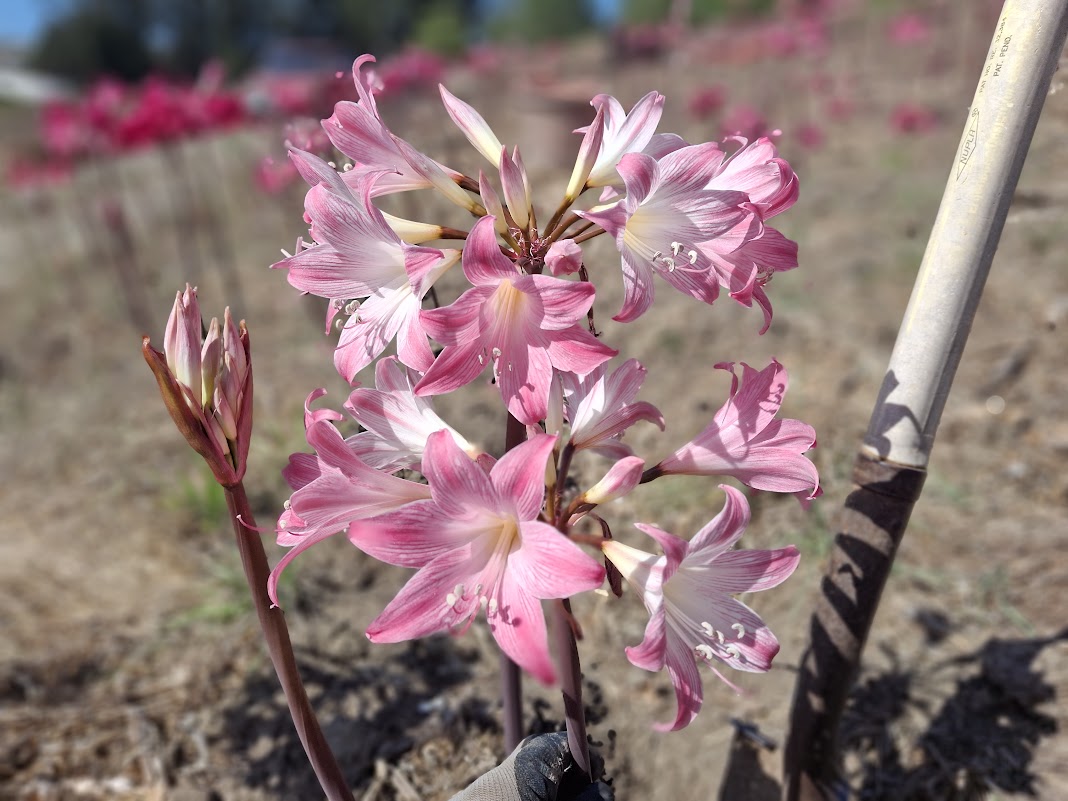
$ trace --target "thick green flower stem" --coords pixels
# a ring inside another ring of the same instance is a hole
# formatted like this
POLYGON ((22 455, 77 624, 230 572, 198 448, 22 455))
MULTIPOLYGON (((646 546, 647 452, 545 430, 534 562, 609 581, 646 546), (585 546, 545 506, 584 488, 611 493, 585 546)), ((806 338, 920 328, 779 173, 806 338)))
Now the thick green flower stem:
POLYGON ((576 764, 588 778, 592 777, 581 690, 581 672, 576 640, 571 621, 571 611, 568 599, 551 601, 553 611, 551 624, 558 662, 564 705, 566 727, 570 752, 576 764))
POLYGON ((353 797, 345 782, 335 757, 330 749, 311 707, 299 674, 285 619, 281 609, 272 606, 267 593, 267 583, 270 570, 260 536, 253 528, 255 524, 243 486, 240 482, 233 486, 225 488, 227 503, 241 560, 269 655, 285 695, 296 730, 314 771, 329 801, 353 801, 353 797))

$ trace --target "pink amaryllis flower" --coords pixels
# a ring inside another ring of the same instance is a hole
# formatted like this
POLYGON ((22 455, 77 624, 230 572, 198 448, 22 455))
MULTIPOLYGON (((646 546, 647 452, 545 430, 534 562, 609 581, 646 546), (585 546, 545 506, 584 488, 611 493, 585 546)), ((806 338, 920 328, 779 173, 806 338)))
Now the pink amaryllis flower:
MULTIPOLYGON (((597 110, 603 126, 601 146, 586 180, 586 186, 595 187, 623 184, 615 167, 625 154, 640 153, 653 141, 656 128, 662 115, 665 97, 654 91, 647 94, 637 102, 628 115, 616 98, 606 94, 599 94, 592 99, 591 104, 597 110)), ((587 134, 587 127, 577 130, 587 134)))
POLYGON ((355 520, 374 517, 431 496, 426 484, 400 478, 370 467, 356 455, 352 447, 333 424, 341 415, 329 409, 311 410, 310 403, 326 392, 318 389, 308 397, 305 416, 307 441, 315 450, 314 454, 294 453, 283 475, 294 490, 278 522, 277 543, 290 549, 275 567, 269 578, 268 591, 273 603, 278 604, 277 585, 281 574, 294 558, 311 546, 347 528, 355 520))
POLYGON ((593 304, 594 290, 592 284, 521 273, 496 244, 493 216, 482 217, 472 228, 461 257, 464 272, 474 286, 449 306, 421 312, 422 328, 445 347, 414 389, 419 396, 448 393, 473 381, 488 365, 492 365, 496 382, 510 413, 526 425, 535 425, 546 416, 553 369, 586 373, 616 355, 617 351, 604 345, 578 323, 593 304))
POLYGON ((569 443, 577 450, 588 449, 610 458, 621 459, 632 454, 632 448, 620 441, 626 430, 640 420, 652 422, 664 431, 664 418, 657 408, 648 402, 634 400, 646 376, 646 369, 635 359, 630 359, 608 375, 603 365, 583 376, 567 373, 559 374, 566 414, 570 427, 569 443))
POLYGON ((775 419, 787 390, 788 376, 786 369, 775 359, 767 368, 759 372, 742 362, 743 373, 740 385, 733 363, 719 363, 714 367, 732 372, 732 383, 728 400, 716 413, 712 421, 695 439, 681 447, 650 470, 646 479, 669 474, 696 475, 729 475, 756 489, 793 493, 804 499, 811 499, 820 494, 818 473, 814 464, 802 455, 816 444, 814 428, 800 421, 791 419, 775 419))
POLYGON ((375 195, 434 187, 452 202, 477 214, 485 210, 455 183, 461 176, 431 159, 391 132, 380 117, 373 94, 374 82, 372 77, 363 72, 363 65, 375 62, 374 56, 363 55, 353 65, 354 82, 360 98, 357 102, 343 101, 336 104, 332 115, 323 121, 323 128, 333 145, 355 163, 355 168, 344 176, 345 182, 360 181, 363 171, 383 172, 385 176, 374 184, 375 195))
POLYGON ((640 593, 650 616, 642 643, 625 649, 631 664, 655 672, 667 667, 677 697, 678 711, 673 722, 654 725, 660 731, 678 730, 690 724, 702 707, 703 691, 698 662, 706 663, 718 677, 737 690, 714 666, 718 661, 743 672, 767 672, 780 645, 758 614, 731 595, 764 590, 778 585, 792 574, 800 559, 795 546, 774 550, 731 550, 750 521, 750 510, 744 496, 732 487, 721 485, 727 495, 724 509, 689 541, 651 525, 635 524, 658 542, 665 553, 658 557, 614 540, 603 541, 602 551, 632 587, 640 593))
POLYGON ((718 295, 719 285, 709 274, 710 263, 700 244, 721 237, 731 240, 724 247, 734 250, 747 238, 759 233, 759 219, 745 192, 706 188, 722 163, 724 154, 714 142, 680 148, 663 156, 659 161, 645 154, 628 153, 616 165, 626 187, 626 197, 607 209, 576 212, 582 217, 599 225, 614 238, 622 257, 625 296, 622 309, 613 319, 622 322, 634 321, 648 309, 654 298, 653 275, 657 274, 678 290, 706 303, 712 303, 718 295))
POLYGON ((598 587, 604 579, 604 568, 549 524, 537 520, 544 500, 546 463, 557 438, 539 434, 508 452, 487 473, 464 453, 446 430, 430 435, 421 463, 430 487, 431 499, 410 504, 392 513, 356 523, 349 528, 349 538, 358 548, 387 563, 420 569, 366 630, 372 642, 399 642, 447 630, 463 632, 482 610, 499 646, 512 660, 547 685, 555 680, 540 600, 562 598, 598 587))
MULTIPOLYGON (((334 301, 332 314, 343 308, 352 312, 341 333, 334 360, 338 372, 349 381, 380 354, 394 338, 398 339, 398 355, 404 364, 424 371, 434 362, 419 316, 422 300, 438 278, 459 259, 457 251, 412 246, 402 241, 370 199, 376 176, 368 174, 354 195, 340 180, 324 181, 308 190, 305 205, 313 239, 318 243, 273 265, 288 270, 288 282, 296 288, 334 301)), ((306 153, 299 163, 305 170, 314 157, 306 153)))
POLYGON ((415 396, 414 388, 422 374, 406 368, 393 356, 377 361, 375 366, 376 388, 355 388, 344 407, 365 430, 350 437, 347 441, 355 454, 371 467, 388 472, 409 468, 421 471, 420 462, 429 435, 440 430, 447 430, 465 453, 484 464, 490 457, 468 441, 435 412, 430 399, 415 396))
MULTIPOLYGON (((721 237, 701 244, 699 248, 708 259, 712 271, 721 287, 727 290, 733 299, 749 307, 755 300, 764 312, 764 325, 760 332, 764 333, 771 324, 772 307, 764 287, 774 273, 797 268, 797 244, 770 226, 763 225, 761 231, 749 237, 744 229, 738 232, 742 242, 737 244, 738 237, 721 237)), ((789 209, 797 200, 799 193, 799 180, 786 160, 779 157, 775 145, 765 136, 750 142, 741 137, 733 137, 742 147, 719 166, 706 188, 743 191, 749 196, 750 203, 758 212, 762 222, 789 209)))

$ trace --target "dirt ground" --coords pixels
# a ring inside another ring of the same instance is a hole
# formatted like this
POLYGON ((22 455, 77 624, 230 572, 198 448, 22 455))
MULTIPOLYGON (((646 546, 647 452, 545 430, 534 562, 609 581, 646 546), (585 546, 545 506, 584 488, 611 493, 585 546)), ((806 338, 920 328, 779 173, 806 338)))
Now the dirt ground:
MULTIPOLYGON (((320 307, 265 267, 301 233, 299 192, 267 199, 251 188, 248 172, 274 135, 253 132, 185 147, 170 160, 149 154, 88 168, 67 189, 5 200, 0 245, 0 495, 6 512, 0 541, 0 800, 169 799, 176 801, 264 801, 320 798, 258 638, 219 493, 169 423, 138 349, 147 318, 157 344, 176 289, 192 280, 209 315, 229 300, 249 323, 255 363, 256 429, 247 484, 260 524, 270 526, 287 494, 280 473, 290 452, 303 449, 301 409, 307 391, 325 385, 336 407, 346 395, 321 332, 320 307), (95 201, 119 198, 127 227, 101 226, 95 201), (140 276, 131 295, 117 289, 132 269, 140 276)), ((729 381, 710 367, 717 361, 784 362, 792 377, 783 414, 815 425, 825 495, 806 512, 791 498, 756 495, 746 547, 800 546, 803 564, 789 584, 750 599, 783 643, 773 672, 735 677, 747 693, 739 698, 708 674, 704 712, 685 732, 663 735, 649 728, 675 710, 668 677, 632 668, 621 649, 640 640, 646 615, 635 597, 577 599, 590 726, 621 799, 716 798, 737 718, 779 743, 833 524, 925 245, 994 23, 980 14, 968 20, 940 19, 934 40, 908 49, 887 44, 882 18, 845 19, 834 27, 826 61, 804 56, 748 63, 744 53, 725 63, 708 37, 684 41, 656 61, 615 65, 599 42, 517 58, 495 88, 462 75, 449 87, 480 107, 505 140, 519 142, 551 199, 567 177, 576 140, 546 133, 573 128, 574 97, 611 91, 627 106, 651 88, 668 95, 664 126, 694 140, 716 138, 715 123, 686 117, 689 94, 711 82, 764 111, 802 179, 801 201, 776 222, 801 245, 801 268, 773 280, 775 322, 759 339, 759 313, 721 300, 711 310, 661 287, 654 311, 629 328, 610 322, 621 295, 611 243, 600 242, 597 318, 606 340, 650 367, 642 397, 658 405, 670 422, 667 434, 641 426, 629 435, 639 453, 655 459, 698 431, 725 397, 729 381), (900 134, 888 123, 894 106, 909 100, 935 110, 939 123, 927 133, 900 134), (808 120, 824 127, 823 148, 806 150, 791 133, 808 120), (825 110, 832 97, 853 104, 850 116, 832 120, 825 110), (551 94, 530 79, 546 71, 563 78, 551 94), (572 148, 549 174, 558 139, 572 148)), ((940 429, 929 477, 887 588, 844 728, 844 765, 859 800, 1068 798, 1068 634, 1062 597, 1068 582, 1068 422, 1064 417, 1068 223, 1068 91, 1054 91, 1047 103, 940 429)), ((462 637, 372 647, 361 632, 403 584, 407 571, 378 564, 339 538, 308 551, 283 584, 282 599, 312 700, 358 800, 442 800, 500 759, 496 657, 491 636, 478 624, 462 637)), ((723 503, 714 481, 682 479, 650 483, 610 510, 614 533, 637 544, 636 519, 691 536, 723 503)), ((396 131, 448 162, 460 145, 432 98, 382 104, 396 131)), ((502 423, 477 392, 448 416, 470 437, 499 448, 502 423)), ((527 682, 526 719, 532 731, 560 726, 559 696, 527 682)), ((779 751, 765 753, 744 799, 759 800, 776 781, 779 751)))

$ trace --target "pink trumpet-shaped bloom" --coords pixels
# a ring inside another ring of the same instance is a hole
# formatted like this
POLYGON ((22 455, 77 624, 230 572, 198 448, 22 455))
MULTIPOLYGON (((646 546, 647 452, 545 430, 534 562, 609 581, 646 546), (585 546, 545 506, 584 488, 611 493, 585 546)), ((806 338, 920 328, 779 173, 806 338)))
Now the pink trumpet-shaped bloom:
POLYGON ((420 569, 366 630, 372 642, 399 642, 447 630, 462 632, 482 610, 497 643, 508 656, 540 681, 550 685, 555 679, 540 600, 565 597, 598 587, 604 579, 604 568, 554 528, 538 520, 544 499, 546 464, 557 438, 540 434, 510 451, 487 473, 461 450, 448 431, 439 431, 428 439, 422 463, 432 499, 413 503, 390 514, 354 523, 349 530, 350 540, 362 550, 387 563, 420 569))
POLYGON ((617 166, 626 186, 626 197, 606 210, 578 212, 579 216, 601 225, 615 240, 622 257, 625 295, 623 307, 613 319, 622 322, 634 321, 648 309, 654 298, 653 275, 657 274, 681 292, 711 305, 718 295, 720 285, 710 273, 711 264, 701 244, 722 237, 721 249, 734 250, 748 238, 759 234, 760 221, 745 192, 706 188, 721 166, 724 154, 715 143, 683 147, 663 156, 659 161, 645 154, 632 153, 624 156, 617 166))
POLYGON ((689 541, 650 525, 636 524, 639 529, 655 539, 665 552, 659 557, 611 539, 602 544, 603 553, 640 594, 650 616, 642 643, 625 649, 631 664, 655 672, 667 667, 677 698, 677 713, 673 722, 654 725, 660 731, 678 730, 688 725, 700 711, 704 697, 698 662, 707 663, 716 675, 737 691, 715 666, 716 661, 746 672, 766 672, 779 650, 778 640, 754 611, 731 595, 770 589, 791 576, 800 559, 795 546, 774 550, 730 550, 749 523, 750 511, 744 495, 732 487, 721 485, 727 495, 724 509, 689 541))
POLYGON ((625 431, 640 420, 652 422, 664 431, 664 418, 657 408, 648 402, 633 402, 646 376, 646 369, 635 359, 630 359, 607 376, 603 365, 583 376, 567 373, 560 375, 570 429, 570 444, 577 450, 588 449, 610 458, 621 459, 632 454, 632 448, 620 441, 625 431))
MULTIPOLYGON (((306 437, 316 454, 294 454, 283 475, 295 490, 278 522, 277 544, 291 548, 274 568, 269 578, 268 589, 272 602, 278 604, 277 585, 281 574, 292 560, 309 547, 347 528, 353 521, 377 516, 431 496, 426 484, 402 479, 372 468, 358 457, 333 424, 341 415, 330 410, 313 411, 306 405, 306 437)), ((320 390, 309 395, 308 403, 325 393, 320 390)))
POLYGON ((694 440, 678 449, 651 470, 656 475, 674 474, 693 475, 729 475, 756 489, 799 494, 802 499, 811 499, 820 494, 818 473, 814 464, 802 455, 815 445, 815 432, 811 426, 794 419, 774 419, 783 401, 788 385, 787 370, 773 359, 768 367, 758 372, 743 362, 741 386, 732 363, 719 363, 715 367, 731 371, 733 378, 728 400, 717 412, 712 421, 694 440))
POLYGON ((358 388, 351 393, 344 408, 367 430, 350 437, 347 441, 355 454, 371 467, 388 472, 409 468, 421 471, 420 461, 429 435, 440 430, 448 430, 464 452, 474 459, 484 459, 486 455, 445 422, 434 410, 430 399, 416 396, 413 388, 422 375, 401 365, 394 356, 376 362, 376 389, 358 388))
MULTIPOLYGON (((370 199, 376 175, 368 175, 359 187, 360 195, 352 194, 344 184, 323 174, 323 182, 309 189, 305 204, 307 217, 311 222, 311 234, 318 243, 273 265, 288 270, 288 282, 296 288, 334 301, 334 312, 347 306, 352 313, 342 331, 334 358, 337 371, 351 383, 357 373, 373 361, 395 337, 398 341, 398 354, 402 362, 415 369, 426 370, 434 361, 419 319, 422 300, 438 278, 458 260, 458 253, 410 245, 402 241, 370 199), (361 303, 346 303, 351 300, 367 298, 361 303)), ((307 153, 293 159, 303 173, 322 172, 324 163, 307 153)))
POLYGON ((500 250, 495 239, 493 216, 483 217, 472 227, 462 255, 463 271, 474 286, 449 306, 421 312, 422 328, 445 347, 415 388, 417 396, 448 393, 473 381, 491 363, 496 383, 510 413, 526 425, 535 425, 546 416, 553 369, 586 373, 614 356, 616 351, 602 344, 579 323, 593 303, 594 289, 590 283, 568 281, 547 276, 522 274, 500 250))
POLYGON ((372 85, 362 72, 363 64, 375 62, 373 56, 365 55, 355 61, 353 70, 359 101, 343 101, 336 104, 332 115, 323 121, 323 128, 331 142, 340 152, 355 162, 355 168, 343 176, 346 183, 362 181, 364 172, 382 172, 385 176, 374 184, 375 195, 434 187, 452 202, 476 213, 484 211, 456 182, 459 176, 423 154, 391 132, 380 118, 371 89, 372 85))
POLYGON ((743 191, 749 196, 749 202, 759 210, 762 219, 766 220, 790 208, 796 201, 799 195, 799 182, 795 173, 786 160, 778 156, 777 148, 769 138, 761 137, 751 142, 741 137, 734 137, 741 148, 721 163, 705 188, 710 189, 743 191))
MULTIPOLYGON (((708 259, 717 281, 738 302, 750 307, 755 300, 764 312, 763 334, 772 321, 772 306, 764 288, 774 273, 794 269, 797 265, 797 244, 769 226, 764 226, 762 232, 752 237, 746 236, 743 227, 739 231, 743 244, 736 246, 737 237, 722 237, 702 244, 698 247, 708 259)), ((749 143, 742 137, 735 137, 742 147, 721 164, 706 188, 744 191, 764 221, 790 208, 798 199, 799 183, 796 174, 785 160, 779 157, 775 146, 766 136, 749 143)))
MULTIPOLYGON (((617 165, 625 154, 643 152, 653 139, 663 111, 665 97, 655 91, 649 93, 639 100, 628 115, 616 98, 606 94, 599 94, 590 102, 603 120, 602 144, 586 180, 586 185, 592 187, 623 184, 616 170, 617 165)), ((587 127, 577 131, 587 133, 587 127)))

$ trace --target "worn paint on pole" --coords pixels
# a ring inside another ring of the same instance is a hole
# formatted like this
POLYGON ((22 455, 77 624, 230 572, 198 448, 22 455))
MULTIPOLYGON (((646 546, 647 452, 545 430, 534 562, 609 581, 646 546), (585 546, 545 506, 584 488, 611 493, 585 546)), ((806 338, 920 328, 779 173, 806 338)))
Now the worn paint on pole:
POLYGON ((869 456, 912 467, 926 467, 944 406, 973 320, 1031 139, 1064 43, 1068 4, 1063 0, 1008 0, 996 27, 914 289, 864 441, 864 450, 869 456))
POLYGON ((849 791, 838 772, 837 731, 876 609, 915 502, 919 498, 936 432, 1028 149, 1068 32, 1068 0, 1008 0, 998 21, 908 308, 853 472, 854 488, 835 521, 835 546, 810 622, 810 641, 797 678, 784 757, 783 798, 787 801, 824 801, 848 798, 849 791))

